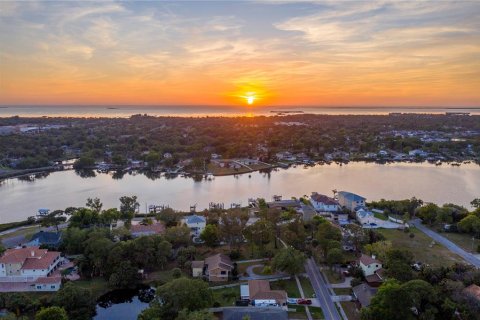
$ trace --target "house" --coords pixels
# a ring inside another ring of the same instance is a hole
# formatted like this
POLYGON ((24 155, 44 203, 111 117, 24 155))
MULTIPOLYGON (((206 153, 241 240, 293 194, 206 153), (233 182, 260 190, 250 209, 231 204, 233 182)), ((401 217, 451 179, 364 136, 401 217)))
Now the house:
POLYGON ((355 215, 358 222, 362 225, 370 225, 370 223, 374 223, 375 221, 374 213, 363 207, 356 210, 355 215))
POLYGON ((223 254, 217 254, 207 258, 203 261, 192 261, 192 276, 195 277, 205 276, 209 281, 214 282, 228 281, 234 267, 233 263, 229 257, 223 254))
POLYGON ((205 263, 204 261, 192 261, 191 268, 192 266, 192 277, 202 277, 205 263))
POLYGON ((264 320, 268 319, 283 320, 287 320, 288 316, 287 311, 280 308, 272 307, 257 308, 255 307, 224 307, 222 310, 222 314, 221 319, 226 320, 242 320, 246 319, 253 320, 264 320))
POLYGON ((202 233, 206 226, 206 221, 205 217, 197 215, 191 215, 189 216, 185 216, 181 221, 182 225, 186 225, 191 231, 191 235, 194 237, 199 237, 201 233, 202 233))
POLYGON ((287 210, 290 208, 296 209, 296 210, 301 208, 300 201, 298 200, 277 200, 279 201, 268 202, 267 205, 270 208, 277 208, 283 210, 287 210))
POLYGON ((376 259, 374 255, 370 256, 362 254, 358 261, 359 267, 362 269, 366 282, 372 286, 379 286, 384 280, 383 270, 382 266, 382 262, 376 259))
MULTIPOLYGON (((247 285, 243 285, 243 296, 248 290, 248 299, 250 300, 251 304, 257 307, 286 307, 287 303, 287 295, 286 291, 282 290, 271 290, 270 286, 270 282, 267 280, 249 280, 247 285)), ((242 287, 241 289, 241 296, 242 294, 242 287)))
POLYGON ((63 263, 64 259, 60 256, 60 252, 50 251, 36 247, 24 247, 20 248, 10 249, 6 250, 0 259, 0 282, 4 285, 11 284, 12 289, 7 291, 57 291, 60 287, 60 280, 55 277, 51 277, 54 271, 63 263), (23 283, 24 288, 18 288, 17 283, 23 283))
POLYGON ((354 211, 355 208, 365 206, 365 202, 366 198, 363 197, 350 192, 343 191, 339 191, 337 195, 338 201, 341 206, 346 208, 350 210, 350 211, 354 211))
POLYGON ((313 206, 317 212, 336 212, 340 210, 340 205, 338 201, 325 195, 319 194, 317 192, 313 192, 311 196, 310 197, 311 202, 313 206))
POLYGON ((409 156, 413 157, 417 157, 424 158, 428 156, 428 153, 422 150, 414 149, 416 150, 409 151, 409 156))
POLYGON ((58 248, 61 243, 62 239, 62 234, 59 232, 53 232, 41 231, 34 234, 29 242, 28 242, 23 246, 32 247, 47 246, 53 248, 58 248))
POLYGON ((357 306, 359 309, 363 307, 368 307, 370 304, 373 297, 379 289, 371 287, 367 284, 363 283, 361 284, 356 286, 352 288, 353 294, 357 303, 357 306))
POLYGON ((155 222, 157 223, 149 224, 140 224, 132 225, 130 229, 131 234, 133 238, 136 238, 142 236, 146 236, 158 234, 162 234, 165 232, 165 228, 164 224, 160 222, 155 222))

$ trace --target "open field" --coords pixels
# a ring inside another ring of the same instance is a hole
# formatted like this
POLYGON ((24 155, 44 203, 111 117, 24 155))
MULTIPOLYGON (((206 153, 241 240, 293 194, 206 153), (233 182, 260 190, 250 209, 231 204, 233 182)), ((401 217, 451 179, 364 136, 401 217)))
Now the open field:
POLYGON ((406 249, 412 252, 414 256, 414 259, 434 266, 441 266, 450 265, 456 262, 463 262, 463 259, 450 251, 438 243, 430 247, 432 239, 420 231, 411 227, 410 232, 406 233, 400 230, 392 229, 378 229, 378 232, 384 235, 386 239, 392 242, 394 248, 406 249), (410 233, 414 234, 414 238, 410 238, 410 233))
POLYGON ((340 303, 344 311, 348 318, 348 320, 360 320, 360 311, 358 311, 356 307, 355 302, 347 301, 340 303))
MULTIPOLYGON (((476 239, 476 238, 472 240, 472 236, 468 234, 462 233, 456 233, 442 232, 441 235, 446 238, 453 242, 460 247, 466 251, 471 253, 478 254, 477 249, 480 244, 480 239, 476 239)), ((437 230, 431 229, 435 232, 437 230)))

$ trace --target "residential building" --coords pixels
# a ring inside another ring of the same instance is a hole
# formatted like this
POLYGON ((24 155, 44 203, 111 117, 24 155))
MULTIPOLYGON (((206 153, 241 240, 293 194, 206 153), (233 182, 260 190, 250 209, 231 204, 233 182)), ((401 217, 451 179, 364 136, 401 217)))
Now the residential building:
POLYGON ((428 153, 422 150, 414 149, 416 150, 409 151, 409 156, 413 157, 417 157, 424 158, 428 156, 428 153))
POLYGON ((360 309, 369 306, 373 297, 379 289, 371 287, 367 284, 363 283, 361 284, 356 286, 352 288, 353 294, 357 303, 357 307, 360 309))
POLYGON ((157 223, 149 224, 140 224, 132 225, 130 229, 131 234, 133 238, 136 238, 142 236, 146 236, 158 234, 162 234, 165 232, 165 228, 164 224, 160 222, 155 222, 157 223))
POLYGON ((270 282, 267 280, 249 280, 247 285, 241 285, 241 295, 245 295, 248 291, 248 298, 252 304, 257 307, 286 307, 287 301, 287 295, 286 291, 282 290, 271 290, 270 286, 270 282))
POLYGON ((0 283, 2 284, 1 291, 55 291, 59 289, 61 281, 60 277, 53 277, 52 275, 57 268, 63 263, 64 259, 60 256, 60 252, 50 251, 36 247, 22 247, 24 248, 7 249, 0 259, 0 283), (22 288, 17 285, 18 283, 22 283, 22 288), (4 285, 10 288, 11 289, 5 289, 4 285))
POLYGON ((269 208, 277 208, 283 210, 287 210, 290 208, 297 209, 295 210, 301 209, 300 201, 298 200, 277 200, 279 201, 268 202, 267 204, 269 208))
POLYGON ((193 214, 195 215, 185 216, 181 221, 182 224, 187 226, 191 231, 191 235, 194 237, 199 237, 201 233, 202 233, 206 226, 206 218, 202 216, 197 215, 193 214))
POLYGON ((230 258, 223 254, 217 254, 207 258, 203 261, 192 261, 192 277, 199 277, 203 276, 212 282, 217 282, 228 281, 234 268, 234 266, 230 258))
POLYGON ((341 191, 337 193, 337 195, 338 201, 341 206, 346 208, 351 211, 355 211, 355 208, 365 206, 365 204, 366 198, 363 197, 353 193, 344 191, 341 191))
POLYGON ((372 212, 367 209, 362 207, 357 210, 356 209, 355 215, 358 222, 362 225, 368 225, 375 222, 375 218, 373 212, 372 212))
POLYGON ((34 234, 29 242, 28 242, 23 246, 32 247, 47 246, 51 248, 57 248, 60 246, 62 239, 62 234, 59 232, 53 232, 41 231, 34 234))
POLYGON ((242 320, 246 319, 253 320, 264 320, 268 319, 283 320, 287 320, 288 316, 287 311, 280 308, 272 307, 257 308, 255 307, 223 307, 221 319, 226 320, 242 320))
POLYGON ((374 286, 379 286, 384 280, 383 270, 382 266, 382 262, 376 259, 374 255, 370 256, 362 254, 358 261, 359 267, 361 268, 364 275, 365 279, 369 285, 374 286))
POLYGON ((317 192, 313 192, 311 196, 310 195, 310 200, 313 206, 317 212, 335 212, 339 211, 341 207, 340 206, 339 202, 333 198, 329 197, 325 195, 319 194, 317 192))

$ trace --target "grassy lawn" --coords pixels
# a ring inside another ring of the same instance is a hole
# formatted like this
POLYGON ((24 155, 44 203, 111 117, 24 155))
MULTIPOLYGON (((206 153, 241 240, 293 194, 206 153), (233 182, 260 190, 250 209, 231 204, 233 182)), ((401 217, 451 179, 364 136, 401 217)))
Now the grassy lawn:
POLYGON ((351 295, 351 289, 349 288, 333 288, 334 291, 336 295, 351 295))
POLYGON ((324 268, 322 271, 326 276, 328 280, 331 284, 339 283, 343 282, 343 279, 340 273, 333 271, 328 268, 324 268))
POLYGON ((288 308, 289 309, 288 314, 288 318, 291 319, 307 319, 307 315, 306 313, 305 306, 297 305, 289 305, 288 308))
POLYGON ((221 306, 234 306, 237 299, 240 299, 240 288, 239 286, 235 286, 235 287, 220 289, 211 290, 214 298, 214 302, 218 302, 221 306))
POLYGON ((32 225, 16 231, 3 235, 0 236, 0 240, 2 240, 6 238, 9 238, 17 236, 23 236, 27 239, 37 232, 40 231, 40 226, 38 225, 32 225))
POLYGON ((450 252, 450 251, 438 243, 430 248, 430 244, 432 243, 432 239, 417 229, 411 228, 410 231, 414 234, 414 238, 409 237, 410 232, 406 233, 400 230, 392 229, 378 229, 377 231, 383 234, 386 238, 388 240, 392 242, 394 248, 401 248, 406 249, 412 252, 414 256, 414 259, 434 266, 441 266, 450 265, 456 262, 464 262, 462 258, 455 254, 450 252))
POLYGON ((314 297, 315 293, 312 286, 309 278, 304 278, 306 277, 299 276, 299 279, 303 290, 306 298, 310 298, 314 297))
MULTIPOLYGON (((148 273, 146 282, 160 285, 165 283, 173 279, 173 269, 169 269, 171 270, 164 270, 156 271, 148 273)), ((187 275, 182 270, 182 275, 185 276, 191 276, 191 274, 187 275)))
POLYGON ((315 307, 309 306, 309 309, 312 315, 313 319, 317 320, 318 319, 324 319, 323 311, 322 311, 321 307, 315 307))
POLYGON ((95 299, 106 293, 112 289, 108 287, 108 282, 106 281, 102 278, 93 278, 95 279, 87 280, 83 280, 73 281, 72 283, 76 286, 80 288, 89 289, 92 294, 92 295, 95 299))
MULTIPOLYGON (((462 233, 456 233, 442 232, 441 235, 446 238, 453 242, 457 245, 462 248, 466 251, 472 253, 472 236, 468 234, 462 233)), ((473 241, 473 253, 476 254, 477 252, 477 248, 480 244, 480 239, 475 238, 473 241)), ((435 231, 437 230, 433 229, 431 230, 435 231)))
POLYGON ((376 212, 373 214, 375 215, 373 216, 377 218, 385 221, 389 219, 388 218, 385 214, 376 212))
POLYGON ((357 309, 355 303, 350 301, 346 301, 344 302, 340 302, 341 305, 344 311, 348 318, 348 320, 360 320, 360 313, 357 309))
POLYGON ((270 282, 270 286, 272 290, 285 290, 287 293, 288 297, 296 298, 300 297, 300 295, 296 282, 294 278, 287 280, 282 280, 270 282))
MULTIPOLYGON (((255 262, 251 262, 241 263, 237 263, 238 273, 239 275, 243 275, 246 270, 249 266, 263 264, 263 262, 259 261, 255 262)), ((261 272, 263 269, 263 267, 260 268, 260 273, 258 274, 261 274, 261 272)), ((257 272, 256 268, 254 268, 254 272, 257 272)))

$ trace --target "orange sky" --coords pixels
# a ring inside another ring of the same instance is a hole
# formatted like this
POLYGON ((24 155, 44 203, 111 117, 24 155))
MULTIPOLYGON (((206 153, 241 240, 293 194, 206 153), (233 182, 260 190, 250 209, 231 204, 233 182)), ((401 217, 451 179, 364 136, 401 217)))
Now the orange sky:
POLYGON ((190 2, 170 3, 89 2, 77 3, 53 2, 0 2, 0 104, 168 104, 237 105, 246 104, 246 96, 255 96, 254 105, 401 106, 480 106, 480 5, 475 2, 366 2, 327 2, 308 3, 269 2, 199 3, 190 2))

